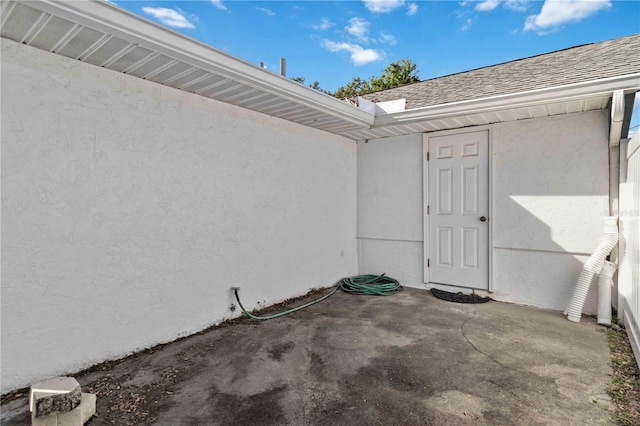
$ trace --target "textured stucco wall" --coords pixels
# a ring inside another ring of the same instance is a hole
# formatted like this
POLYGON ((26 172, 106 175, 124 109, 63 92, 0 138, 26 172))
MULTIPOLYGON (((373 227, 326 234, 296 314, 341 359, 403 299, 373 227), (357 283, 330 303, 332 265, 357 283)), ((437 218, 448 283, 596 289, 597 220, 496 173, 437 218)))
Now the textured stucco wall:
POLYGON ((406 286, 424 288, 423 277, 423 207, 422 134, 413 135, 358 142, 358 171, 357 175, 358 213, 358 252, 360 273, 375 274, 385 273, 399 280, 406 286))
POLYGON ((502 248, 590 254, 597 246, 602 237, 603 217, 608 215, 608 176, 607 117, 605 110, 500 124, 494 127, 492 134, 495 170, 494 179, 494 201, 496 226, 494 232, 494 246, 502 248))
POLYGON ((423 151, 421 134, 373 140, 366 143, 358 141, 358 184, 357 188, 358 198, 358 228, 357 233, 359 238, 423 241, 423 221, 422 217, 423 183, 422 159, 423 151))
MULTIPOLYGON (((493 297, 501 300, 561 310, 568 302, 583 261, 597 246, 601 238, 603 218, 608 211, 607 111, 594 111, 583 113, 498 124, 491 126, 493 214, 493 297)), ((406 137, 381 139, 358 144, 358 210, 359 272, 397 274, 405 285, 424 288, 423 277, 424 258, 422 242, 422 134, 406 137), (394 168, 383 167, 390 162, 394 168)), ((585 307, 585 312, 595 312, 595 299, 592 291, 585 307)))
POLYGON ((356 146, 349 140, 43 52, 2 39, 2 290, 1 307, 2 393, 41 378, 74 370, 193 332, 230 317, 231 286, 240 286, 243 302, 250 308, 306 293, 312 287, 329 286, 341 277, 356 273, 356 146))
MULTIPOLYGON (((603 217, 608 215, 608 172, 607 111, 602 110, 583 113, 506 123, 494 126, 492 133, 494 172, 494 291, 499 299, 560 310, 568 303, 583 262, 596 248, 602 237, 603 217)), ((586 313, 596 313, 594 287, 584 308, 586 313)))

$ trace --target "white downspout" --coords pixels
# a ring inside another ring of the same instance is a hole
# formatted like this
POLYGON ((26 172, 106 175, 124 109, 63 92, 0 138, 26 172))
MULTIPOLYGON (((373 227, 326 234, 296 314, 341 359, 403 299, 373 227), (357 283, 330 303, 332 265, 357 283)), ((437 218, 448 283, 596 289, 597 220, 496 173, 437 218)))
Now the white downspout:
POLYGON ((620 142, 624 115, 624 90, 617 90, 613 92, 611 110, 611 123, 609 135, 609 143, 611 147, 613 145, 618 146, 620 142))
POLYGON ((624 93, 621 89, 613 92, 611 110, 611 122, 609 136, 609 199, 609 204, 610 216, 618 216, 619 212, 619 180, 620 158, 620 144, 624 114, 624 93))
MULTIPOLYGON (((621 165, 620 146, 625 109, 624 94, 623 90, 618 90, 613 93, 611 108, 611 121, 609 135, 609 200, 610 216, 619 216, 620 169, 621 165)), ((616 299, 612 303, 618 308, 617 291, 617 278, 612 277, 607 288, 607 293, 602 293, 602 297, 609 300, 610 307, 612 298, 611 291, 615 292, 616 299)), ((613 248, 610 257, 610 261, 619 264, 620 243, 613 248)), ((599 312, 603 309, 599 291, 598 308, 599 312)))

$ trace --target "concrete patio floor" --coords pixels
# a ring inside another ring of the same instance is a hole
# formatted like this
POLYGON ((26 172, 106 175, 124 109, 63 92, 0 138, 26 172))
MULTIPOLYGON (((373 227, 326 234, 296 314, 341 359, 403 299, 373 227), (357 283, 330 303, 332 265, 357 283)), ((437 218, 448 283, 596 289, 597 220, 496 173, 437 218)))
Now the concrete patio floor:
MULTIPOLYGON (((407 289, 391 297, 355 296, 340 292, 325 301, 291 315, 263 322, 247 321, 215 329, 146 352, 77 377, 85 391, 98 392, 97 416, 91 420, 91 425, 120 424, 285 425, 569 425, 610 424, 605 387, 611 373, 608 348, 603 330, 587 317, 579 324, 568 322, 561 313, 496 302, 476 305, 463 305, 438 300, 425 290, 407 289)), ((3 405, 3 424, 24 424, 26 397, 3 405)))

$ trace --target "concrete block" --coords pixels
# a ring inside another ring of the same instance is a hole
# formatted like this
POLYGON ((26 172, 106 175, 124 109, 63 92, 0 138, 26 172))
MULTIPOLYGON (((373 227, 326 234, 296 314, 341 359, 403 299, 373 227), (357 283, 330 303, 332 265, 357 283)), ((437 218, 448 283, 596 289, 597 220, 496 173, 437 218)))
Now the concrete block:
POLYGON ((32 423, 31 421, 32 426, 58 426, 58 417, 57 415, 53 415, 41 417, 35 417, 32 412, 32 423))
POLYGON ((82 426, 83 424, 81 417, 81 411, 77 408, 67 412, 47 416, 39 417, 35 417, 32 413, 32 426, 82 426))
POLYGON ((79 409, 81 412, 81 416, 82 424, 86 423, 96 412, 96 408, 97 396, 94 394, 86 393, 82 393, 82 397, 80 405, 75 409, 79 409))
POLYGON ((34 417, 38 417, 49 416, 70 411, 77 407, 81 401, 81 389, 77 380, 71 377, 56 377, 35 383, 31 386, 29 406, 34 417))
POLYGON ((32 426, 83 426, 96 412, 96 395, 87 393, 82 393, 80 403, 77 407, 70 411, 47 416, 37 417, 32 412, 32 426))

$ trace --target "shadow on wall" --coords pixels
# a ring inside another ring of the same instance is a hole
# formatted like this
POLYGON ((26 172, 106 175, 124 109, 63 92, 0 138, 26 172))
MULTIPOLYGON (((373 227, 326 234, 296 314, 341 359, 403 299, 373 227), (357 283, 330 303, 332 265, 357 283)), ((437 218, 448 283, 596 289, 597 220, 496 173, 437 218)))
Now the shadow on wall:
MULTIPOLYGON (((592 249, 579 249, 576 244, 559 244, 554 237, 553 228, 534 210, 526 209, 511 196, 507 219, 504 213, 496 215, 498 225, 494 231, 494 287, 497 299, 559 310, 564 310, 571 296, 583 265, 600 240, 602 231, 590 236, 592 249)), ((596 313, 596 286, 592 284, 585 305, 584 312, 590 314, 596 313)), ((557 204, 565 204, 569 210, 573 201, 573 197, 563 197, 564 201, 557 204)), ((602 230, 601 224, 595 229, 602 230)))
MULTIPOLYGON (((603 235, 603 217, 608 215, 608 183, 607 110, 587 112, 507 123, 495 126, 493 134, 494 194, 494 288, 501 294, 507 292, 509 300, 563 310, 570 297, 583 263, 597 247, 603 235), (517 276, 520 282, 513 282, 517 276)), ((590 296, 585 311, 595 313, 595 304, 590 296)))

